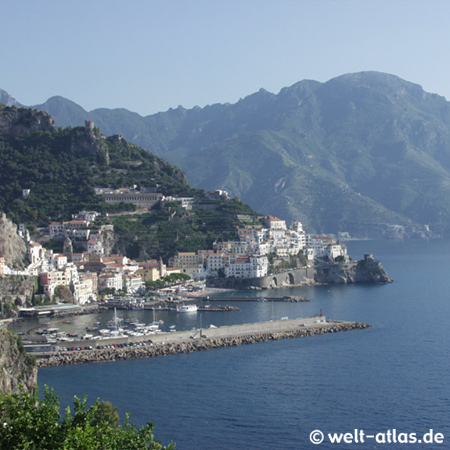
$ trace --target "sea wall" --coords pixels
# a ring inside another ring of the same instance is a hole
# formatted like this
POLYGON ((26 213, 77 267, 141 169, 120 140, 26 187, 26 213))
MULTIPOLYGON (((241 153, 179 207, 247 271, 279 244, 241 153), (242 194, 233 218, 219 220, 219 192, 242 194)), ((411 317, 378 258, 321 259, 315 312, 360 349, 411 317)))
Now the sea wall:
POLYGON ((253 288, 254 289, 269 289, 308 285, 313 285, 314 283, 315 270, 312 267, 306 268, 307 267, 281 272, 280 273, 258 278, 233 278, 215 279, 208 281, 208 285, 221 288, 240 290, 253 288))
MULTIPOLYGON (((283 329, 274 325, 268 327, 269 331, 258 332, 246 329, 245 325, 241 325, 241 334, 231 335, 231 327, 223 327, 205 330, 203 335, 196 338, 169 341, 161 340, 150 345, 119 348, 98 349, 77 351, 64 351, 38 360, 38 367, 58 366, 72 364, 102 362, 152 357, 185 353, 243 345, 275 340, 304 337, 322 334, 370 328, 370 324, 355 322, 340 322, 336 321, 316 323, 319 319, 300 319, 300 324, 283 329), (308 324, 308 320, 313 322, 308 324)), ((265 322, 264 324, 275 324, 283 321, 265 322)), ((254 324, 254 330, 258 330, 258 324, 254 324)))

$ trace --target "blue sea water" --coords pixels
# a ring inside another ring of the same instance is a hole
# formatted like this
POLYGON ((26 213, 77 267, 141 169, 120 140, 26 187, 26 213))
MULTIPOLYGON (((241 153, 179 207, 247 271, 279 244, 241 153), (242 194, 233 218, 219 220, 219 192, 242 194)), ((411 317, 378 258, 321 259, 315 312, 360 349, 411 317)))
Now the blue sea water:
MULTIPOLYGON (((155 435, 163 444, 174 440, 180 450, 313 449, 368 449, 381 448, 450 449, 450 325, 450 241, 354 241, 348 243, 350 256, 360 259, 365 252, 372 252, 396 282, 388 285, 365 285, 308 287, 268 292, 277 295, 301 295, 312 299, 311 303, 236 302, 240 312, 198 314, 182 326, 213 323, 217 325, 313 315, 321 309, 328 318, 363 321, 373 324, 372 329, 279 341, 150 359, 40 369, 38 380, 40 386, 47 384, 55 389, 63 407, 73 403, 73 396, 87 394, 90 400, 102 398, 118 406, 121 418, 129 411, 133 424, 142 425, 149 421, 155 422, 155 435), (397 433, 417 433, 417 440, 431 431, 445 435, 443 444, 418 443, 405 445, 376 442, 389 439, 388 431, 396 429, 397 433), (365 438, 365 443, 331 444, 327 433, 354 433, 355 428, 375 438, 365 438), (310 443, 310 432, 321 429, 325 440, 319 445, 310 443)), ((260 292, 250 295, 265 295, 260 292)))

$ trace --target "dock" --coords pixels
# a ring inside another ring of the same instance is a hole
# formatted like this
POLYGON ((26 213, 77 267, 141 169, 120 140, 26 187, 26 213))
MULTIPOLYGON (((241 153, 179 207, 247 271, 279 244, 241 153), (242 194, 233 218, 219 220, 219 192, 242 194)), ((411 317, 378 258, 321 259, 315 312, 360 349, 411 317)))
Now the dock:
POLYGON ((204 328, 178 332, 149 335, 142 337, 133 337, 114 339, 105 339, 101 341, 83 341, 70 343, 74 347, 83 347, 83 350, 63 351, 39 355, 38 367, 56 366, 70 364, 101 362, 129 359, 144 358, 207 350, 211 349, 250 344, 274 340, 305 337, 316 335, 369 328, 372 326, 365 323, 333 320, 327 321, 325 316, 317 316, 308 318, 286 319, 262 322, 241 324, 211 328, 204 328), (86 350, 87 346, 93 349, 86 350), (102 348, 97 348, 100 344, 102 348))
POLYGON ((241 296, 217 297, 211 297, 208 296, 204 297, 198 297, 195 299, 202 301, 216 301, 229 302, 227 301, 246 302, 310 302, 311 300, 307 298, 303 297, 295 296, 271 297, 248 297, 244 296, 240 297, 241 296))

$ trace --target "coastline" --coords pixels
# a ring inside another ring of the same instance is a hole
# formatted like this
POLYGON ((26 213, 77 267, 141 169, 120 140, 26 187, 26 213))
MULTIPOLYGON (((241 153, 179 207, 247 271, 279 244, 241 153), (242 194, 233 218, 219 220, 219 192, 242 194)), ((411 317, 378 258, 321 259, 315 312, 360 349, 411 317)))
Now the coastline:
MULTIPOLYGON (((329 321, 324 316, 308 318, 289 319, 229 326, 147 336, 138 340, 134 339, 113 339, 101 343, 107 345, 129 343, 136 343, 136 346, 118 347, 73 351, 62 351, 48 355, 35 355, 40 357, 37 362, 37 368, 65 365, 102 362, 153 357, 222 348, 276 340, 305 337, 323 334, 362 329, 373 327, 367 323, 343 321, 329 321), (146 339, 147 345, 138 345, 146 339), (152 340, 150 345, 148 339, 152 340)), ((84 341, 81 345, 90 345, 84 341)))

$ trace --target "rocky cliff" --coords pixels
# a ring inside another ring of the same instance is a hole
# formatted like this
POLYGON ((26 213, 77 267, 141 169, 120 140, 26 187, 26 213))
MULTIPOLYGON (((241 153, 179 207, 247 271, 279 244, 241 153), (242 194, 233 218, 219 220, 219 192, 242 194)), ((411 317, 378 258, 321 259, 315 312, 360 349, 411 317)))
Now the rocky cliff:
POLYGON ((23 137, 28 134, 38 131, 55 131, 55 126, 54 121, 48 113, 29 109, 5 106, 0 103, 0 110, 2 110, 2 114, 0 116, 0 137, 5 136, 23 137))
POLYGON ((19 384, 23 386, 25 390, 31 391, 37 382, 37 368, 32 358, 28 356, 22 346, 18 337, 8 329, 4 328, 0 330, 0 392, 14 392, 19 390, 19 384))
POLYGON ((17 316, 16 307, 24 307, 31 301, 37 287, 37 277, 33 276, 19 275, 7 275, 5 276, 0 276, 0 306, 5 317, 13 317, 17 316))
POLYGON ((380 261, 374 259, 371 254, 366 254, 363 260, 355 262, 328 264, 324 264, 316 267, 315 280, 316 283, 331 284, 350 284, 354 283, 383 284, 390 283, 393 281, 387 274, 380 261))
POLYGON ((23 268, 26 254, 26 245, 24 240, 19 236, 16 225, 8 219, 4 213, 0 213, 0 257, 3 256, 7 265, 12 268, 15 267, 23 268))

